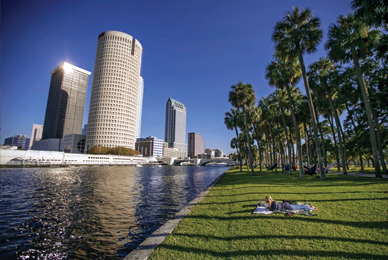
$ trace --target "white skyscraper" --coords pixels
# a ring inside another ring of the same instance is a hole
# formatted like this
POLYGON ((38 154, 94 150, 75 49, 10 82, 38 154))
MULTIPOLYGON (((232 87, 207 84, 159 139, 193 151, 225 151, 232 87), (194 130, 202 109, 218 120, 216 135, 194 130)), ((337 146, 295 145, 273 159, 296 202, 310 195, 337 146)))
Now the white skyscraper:
POLYGON ((98 41, 89 112, 86 141, 86 150, 98 145, 113 148, 113 147, 122 146, 134 149, 136 140, 136 130, 138 110, 138 103, 140 80, 141 61, 143 48, 139 42, 128 34, 116 31, 109 31, 99 34, 98 41))
POLYGON ((140 76, 139 92, 138 99, 138 110, 137 117, 136 134, 136 139, 140 138, 141 134, 141 130, 142 114, 143 99, 144 87, 144 79, 140 76))

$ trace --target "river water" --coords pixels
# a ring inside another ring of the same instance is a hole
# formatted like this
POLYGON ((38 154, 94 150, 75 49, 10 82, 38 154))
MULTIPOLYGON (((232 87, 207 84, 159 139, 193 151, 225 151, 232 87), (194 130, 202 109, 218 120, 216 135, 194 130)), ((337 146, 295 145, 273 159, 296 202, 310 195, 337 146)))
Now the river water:
POLYGON ((161 167, 148 166, 141 167, 112 167, 33 168, 15 169, 0 169, 0 259, 122 259, 196 196, 228 168, 222 167, 165 166, 161 167))

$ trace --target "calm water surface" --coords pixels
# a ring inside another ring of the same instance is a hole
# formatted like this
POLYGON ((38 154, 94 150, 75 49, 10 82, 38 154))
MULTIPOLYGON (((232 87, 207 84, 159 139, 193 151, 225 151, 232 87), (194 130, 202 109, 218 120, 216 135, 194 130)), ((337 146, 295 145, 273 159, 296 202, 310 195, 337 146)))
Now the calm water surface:
POLYGON ((195 197, 215 179, 227 169, 223 167, 166 166, 158 167, 147 166, 142 168, 130 167, 85 167, 61 168, 0 169, 0 259, 121 259, 131 251, 195 197))

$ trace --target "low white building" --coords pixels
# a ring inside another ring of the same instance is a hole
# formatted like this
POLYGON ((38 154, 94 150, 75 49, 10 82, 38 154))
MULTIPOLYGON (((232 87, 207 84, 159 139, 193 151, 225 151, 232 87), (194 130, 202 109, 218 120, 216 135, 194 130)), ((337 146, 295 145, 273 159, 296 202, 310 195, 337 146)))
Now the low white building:
POLYGON ((44 165, 91 165, 95 164, 99 165, 104 164, 113 165, 126 164, 133 165, 151 163, 155 163, 155 158, 148 158, 140 156, 129 156, 107 155, 96 155, 86 154, 68 153, 56 151, 44 151, 30 150, 26 151, 20 150, 1 150, 0 157, 0 165, 35 165, 39 166, 44 165))

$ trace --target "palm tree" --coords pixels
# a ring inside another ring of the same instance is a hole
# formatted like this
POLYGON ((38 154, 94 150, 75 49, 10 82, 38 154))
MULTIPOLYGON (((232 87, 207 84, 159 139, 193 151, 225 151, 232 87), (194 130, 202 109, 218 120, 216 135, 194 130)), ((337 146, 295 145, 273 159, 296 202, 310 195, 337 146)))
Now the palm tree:
POLYGON ((314 138, 321 176, 321 180, 325 180, 325 177, 319 141, 316 116, 308 82, 306 70, 304 63, 303 56, 304 53, 312 53, 317 50, 317 46, 321 41, 323 33, 321 29, 321 24, 319 18, 313 17, 312 11, 308 8, 300 10, 298 6, 295 6, 291 12, 287 12, 283 20, 277 22, 272 38, 276 45, 276 50, 285 54, 298 57, 302 73, 307 98, 314 131, 314 138))
POLYGON ((379 32, 375 30, 369 30, 367 26, 353 15, 351 14, 345 16, 340 15, 337 20, 337 24, 332 24, 329 28, 329 39, 324 48, 328 51, 329 58, 337 62, 346 63, 352 60, 362 94, 368 119, 369 129, 375 168, 376 177, 382 178, 379 161, 379 157, 377 147, 377 143, 375 131, 375 126, 373 116, 373 109, 370 103, 368 91, 366 87, 359 61, 360 60, 372 54, 371 49, 378 39, 379 35, 379 32))
MULTIPOLYGON (((239 157, 238 158, 240 165, 240 173, 242 170, 241 146, 238 142, 238 139, 239 135, 238 130, 239 121, 241 116, 240 113, 240 111, 236 109, 230 109, 231 112, 226 112, 225 115, 224 122, 227 127, 227 129, 231 130, 235 130, 236 134, 236 138, 235 142, 237 142, 235 145, 234 145, 237 151, 239 157)), ((232 147, 233 149, 235 148, 233 147, 232 147)))
POLYGON ((296 137, 297 141, 297 147, 299 155, 299 165, 300 177, 304 176, 303 170, 302 159, 301 140, 296 119, 294 107, 294 102, 291 93, 291 86, 295 85, 300 79, 300 67, 297 62, 296 58, 290 58, 286 56, 281 58, 279 55, 275 55, 273 61, 269 63, 266 69, 266 79, 268 79, 270 85, 280 89, 285 88, 287 92, 289 107, 291 114, 296 137))
MULTIPOLYGON (((237 109, 241 109, 242 107, 243 112, 245 129, 246 133, 250 161, 251 163, 253 162, 252 157, 251 144, 250 139, 250 135, 248 130, 248 126, 246 118, 246 112, 245 114, 246 109, 252 107, 256 99, 256 97, 252 85, 248 83, 249 84, 242 84, 244 83, 240 80, 237 84, 232 86, 232 91, 229 92, 229 102, 231 102, 232 106, 236 107, 237 109)), ((254 175, 254 170, 252 165, 251 164, 252 175, 254 175)))
POLYGON ((367 25, 377 27, 381 26, 385 26, 388 30, 388 6, 385 0, 353 0, 351 3, 357 17, 363 17, 367 25))
POLYGON ((326 58, 321 58, 316 62, 311 64, 309 68, 310 69, 308 73, 309 77, 314 93, 321 94, 321 96, 328 100, 330 105, 332 114, 334 117, 336 125, 337 133, 339 141, 341 158, 342 164, 342 168, 343 174, 347 175, 346 168, 346 159, 344 153, 344 146, 342 142, 341 134, 340 132, 341 126, 337 112, 337 108, 335 108, 333 97, 334 93, 333 88, 338 83, 338 69, 333 62, 330 61, 326 58))
POLYGON ((276 95, 282 119, 283 126, 285 133, 285 137, 288 150, 289 160, 288 164, 289 166, 289 174, 292 175, 292 169, 291 164, 292 166, 291 157, 291 145, 288 138, 288 133, 286 121, 285 112, 287 105, 286 97, 286 93, 284 89, 278 89, 275 91, 275 95, 276 95))

